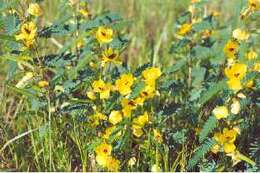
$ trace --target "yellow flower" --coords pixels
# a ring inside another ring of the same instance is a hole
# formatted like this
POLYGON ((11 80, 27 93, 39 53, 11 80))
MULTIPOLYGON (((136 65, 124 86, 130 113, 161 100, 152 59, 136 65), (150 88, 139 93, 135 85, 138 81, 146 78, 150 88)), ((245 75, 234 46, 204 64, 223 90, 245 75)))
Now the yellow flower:
POLYGON ((31 3, 29 6, 28 10, 27 10, 29 14, 30 14, 37 17, 41 16, 43 13, 43 12, 40 6, 38 5, 40 4, 35 3, 31 3))
POLYGON ((39 81, 38 84, 39 87, 43 88, 49 86, 49 82, 44 80, 43 81, 39 81))
POLYGON ((250 9, 253 10, 260 10, 260 0, 248 0, 248 4, 250 9))
POLYGON ((151 169, 151 172, 162 172, 161 168, 159 168, 161 167, 156 164, 154 164, 151 169))
POLYGON ((211 152, 212 152, 216 154, 217 153, 220 151, 220 145, 216 144, 212 147, 211 152))
POLYGON ((115 125, 122 121, 123 117, 122 119, 122 115, 120 111, 112 111, 109 116, 109 122, 114 125, 115 125))
POLYGON ((253 80, 250 80, 244 85, 248 88, 253 88, 254 82, 253 80))
POLYGON ((128 73, 130 74, 122 74, 119 79, 116 80, 115 84, 116 90, 118 90, 120 94, 124 96, 130 94, 131 92, 131 88, 134 82, 134 78, 132 74, 128 73))
POLYGON ((99 42, 100 43, 108 43, 112 41, 113 39, 113 31, 112 29, 101 26, 100 26, 97 31, 96 34, 96 38, 99 42))
MULTIPOLYGON (((113 126, 106 128, 104 133, 102 137, 105 139, 109 139, 109 138, 114 131, 116 130, 116 126, 113 126)), ((122 133, 120 132, 122 131, 118 131, 115 136, 118 137, 120 137, 122 133)))
POLYGON ((178 34, 183 36, 184 35, 188 33, 192 28, 192 24, 186 23, 182 25, 181 26, 178 31, 178 34))
POLYGON ((234 79, 239 80, 243 79, 246 74, 247 70, 247 66, 248 65, 244 64, 237 63, 235 64, 230 67, 225 68, 225 75, 226 75, 228 79, 234 79))
POLYGON ((136 125, 134 125, 132 126, 133 134, 134 136, 138 137, 138 138, 142 136, 144 132, 143 131, 141 127, 136 125))
POLYGON ((119 57, 119 55, 118 51, 114 51, 112 48, 108 48, 107 50, 106 48, 102 54, 102 66, 103 66, 107 63, 111 62, 112 63, 119 64, 122 62, 118 59, 119 57))
POLYGON ((153 129, 154 136, 155 140, 159 143, 162 143, 163 141, 162 135, 157 129, 153 129))
POLYGON ((91 124, 89 124, 93 127, 97 127, 95 126, 99 125, 99 122, 102 120, 107 120, 107 116, 106 116, 103 114, 99 112, 96 112, 96 113, 90 116, 89 119, 89 120, 91 124))
POLYGON ((119 160, 114 158, 111 156, 110 155, 107 159, 107 163, 106 167, 108 171, 117 172, 119 170, 120 166, 120 161, 119 160))
POLYGON ((226 118, 229 114, 228 110, 226 106, 216 106, 218 107, 214 108, 212 112, 217 119, 219 119, 226 118))
POLYGON ((149 117, 147 112, 144 112, 144 114, 137 117, 133 119, 133 124, 137 125, 141 127, 144 127, 146 123, 147 124, 149 120, 149 117))
POLYGON ((257 53, 255 51, 251 50, 247 53, 247 55, 246 56, 248 60, 252 60, 257 58, 257 53))
POLYGON ((254 65, 252 70, 258 72, 260 72, 260 63, 255 63, 255 65, 254 65))
POLYGON ((20 33, 19 34, 15 36, 16 40, 22 40, 24 42, 25 46, 29 48, 30 47, 32 46, 35 41, 35 39, 37 32, 37 28, 35 24, 36 23, 30 22, 26 23, 24 23, 21 27, 20 33))
POLYGON ((146 84, 150 85, 154 85, 156 79, 158 79, 161 75, 161 70, 159 68, 153 67, 149 67, 151 68, 148 68, 142 72, 142 75, 146 84))
POLYGON ((81 9, 80 8, 79 13, 85 17, 88 17, 89 15, 89 11, 86 9, 81 9))
POLYGON ((240 103, 237 99, 233 99, 233 103, 231 105, 231 113, 236 114, 238 114, 240 111, 240 103))
POLYGON ((110 95, 111 87, 111 85, 110 84, 106 84, 103 80, 99 79, 99 80, 94 81, 92 85, 93 89, 93 91, 100 94, 100 99, 108 99, 110 95))
POLYGON ((235 147, 234 143, 225 143, 224 146, 224 152, 227 153, 233 153, 236 149, 236 145, 235 147))
POLYGON ((123 98, 121 102, 123 115, 126 117, 130 117, 131 115, 132 110, 134 110, 136 108, 137 104, 135 101, 126 99, 127 98, 123 98))
POLYGON ((242 86, 240 80, 236 79, 231 79, 227 81, 228 87, 232 90, 237 91, 242 89, 242 86))
POLYGON ((228 59, 229 58, 234 59, 236 58, 235 55, 238 51, 239 46, 237 42, 235 41, 229 40, 226 44, 224 48, 224 52, 228 59))
POLYGON ((87 93, 87 97, 92 100, 95 100, 96 98, 95 92, 91 91, 88 91, 87 93))
MULTIPOLYGON (((222 146, 223 146, 225 154, 226 153, 230 153, 235 152, 236 146, 234 144, 235 141, 238 133, 238 130, 236 128, 230 129, 224 128, 222 133, 218 133, 220 132, 214 134, 214 139, 222 146)), ((218 149, 220 148, 216 147, 216 151, 220 150, 218 149)), ((214 147, 213 150, 214 152, 214 147)))
POLYGON ((103 143, 101 144, 95 148, 95 151, 97 155, 101 155, 106 156, 111 154, 112 150, 112 146, 111 145, 106 143, 103 143))
POLYGON ((223 135, 225 139, 225 142, 231 143, 235 142, 238 132, 236 128, 230 129, 224 128, 223 131, 223 135))
POLYGON ((103 154, 99 155, 96 155, 96 160, 99 165, 103 167, 106 167, 107 163, 107 161, 108 155, 104 155, 103 154))
POLYGON ((132 167, 133 166, 134 166, 136 162, 136 158, 135 157, 131 157, 128 162, 128 166, 132 167))
POLYGON ((246 31, 242 30, 239 28, 238 28, 234 30, 233 33, 233 38, 238 39, 236 40, 242 41, 247 40, 249 37, 249 33, 246 31))
POLYGON ((28 83, 33 77, 34 76, 32 72, 28 72, 25 74, 26 75, 22 77, 22 78, 16 85, 17 88, 21 88, 25 87, 28 83))

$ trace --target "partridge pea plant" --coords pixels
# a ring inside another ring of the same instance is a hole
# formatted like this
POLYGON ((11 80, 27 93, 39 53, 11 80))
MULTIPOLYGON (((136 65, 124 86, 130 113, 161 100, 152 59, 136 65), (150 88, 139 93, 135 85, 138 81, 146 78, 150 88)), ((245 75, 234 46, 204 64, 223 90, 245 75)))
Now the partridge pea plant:
POLYGON ((179 15, 176 21, 172 21, 174 27, 169 33, 173 38, 168 49, 173 65, 162 66, 159 61, 154 59, 135 68, 128 63, 127 50, 132 41, 127 29, 131 22, 124 19, 114 12, 105 12, 96 15, 91 12, 91 3, 85 0, 59 0, 60 14, 52 21, 48 21, 48 9, 44 1, 14 0, 8 1, 2 0, 0 7, 1 16, 0 21, 0 61, 5 64, 5 79, 1 87, 3 104, 0 117, 1 122, 0 127, 0 170, 7 171, 151 171, 259 171, 259 139, 259 79, 260 63, 258 58, 259 32, 256 24, 259 17, 260 0, 240 0, 235 8, 237 15, 229 17, 232 22, 228 23, 223 20, 224 16, 211 0, 191 0, 186 11, 179 15))

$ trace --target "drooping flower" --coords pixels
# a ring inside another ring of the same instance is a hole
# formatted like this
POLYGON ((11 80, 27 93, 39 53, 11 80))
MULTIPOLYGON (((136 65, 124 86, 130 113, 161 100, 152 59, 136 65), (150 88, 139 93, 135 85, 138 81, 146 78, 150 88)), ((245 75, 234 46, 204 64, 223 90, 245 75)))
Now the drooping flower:
POLYGON ((216 118, 216 119, 220 119, 225 118, 229 115, 228 108, 225 106, 216 106, 218 107, 214 108, 212 112, 213 114, 216 118))
POLYGON ((41 16, 43 13, 43 12, 39 4, 35 3, 31 3, 29 6, 28 10, 27 10, 29 14, 30 14, 37 17, 41 16))
POLYGON ((238 52, 239 44, 235 41, 229 40, 226 44, 224 48, 224 52, 228 59, 229 58, 234 59, 236 58, 235 54, 238 52))
POLYGON ((161 172, 162 171, 160 167, 161 166, 159 166, 156 164, 154 164, 151 169, 151 172, 161 172))
POLYGON ((113 39, 113 30, 111 28, 103 27, 105 26, 100 26, 97 31, 96 34, 96 39, 97 39, 99 43, 108 43, 112 41, 113 39))
POLYGON ((239 28, 238 28, 234 30, 233 33, 233 38, 234 38, 240 41, 248 40, 249 36, 249 33, 246 31, 239 28))
POLYGON ((111 111, 111 112, 109 116, 109 122, 114 125, 115 125, 122 121, 123 117, 122 118, 122 113, 120 111, 116 111, 115 110, 111 111))
POLYGON ((132 90, 131 89, 132 86, 134 82, 134 76, 130 73, 126 74, 122 74, 119 79, 116 80, 115 84, 116 90, 118 90, 120 94, 124 96, 130 94, 132 90))
POLYGON ((100 99, 108 99, 110 95, 111 88, 111 84, 107 83, 107 85, 103 80, 99 79, 99 80, 94 81, 92 85, 93 89, 93 91, 100 94, 100 99))

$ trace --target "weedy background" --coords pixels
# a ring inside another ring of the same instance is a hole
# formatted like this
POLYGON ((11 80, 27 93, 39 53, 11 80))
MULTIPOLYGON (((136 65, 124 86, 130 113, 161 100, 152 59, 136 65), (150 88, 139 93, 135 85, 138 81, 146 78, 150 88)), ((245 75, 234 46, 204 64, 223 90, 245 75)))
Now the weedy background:
MULTIPOLYGON (((129 45, 121 57, 127 60, 129 66, 136 67, 144 63, 151 62, 157 66, 167 66, 176 62, 174 54, 169 54, 169 50, 171 45, 174 40, 173 36, 175 31, 174 26, 177 17, 185 11, 188 7, 190 0, 91 0, 89 5, 91 13, 96 15, 105 11, 112 11, 119 12, 129 23, 124 31, 130 39, 129 45)), ((0 128, 0 143, 1 145, 8 141, 18 133, 23 131, 23 129, 32 130, 38 124, 45 120, 38 115, 29 119, 19 119, 18 112, 23 109, 28 109, 28 104, 21 99, 17 103, 17 96, 9 92, 5 92, 6 88, 3 87, 3 83, 8 73, 6 66, 0 58, 0 113, 3 118, 4 123, 8 123, 10 128, 6 129, 0 128)), ((33 144, 33 155, 30 155, 24 146, 19 144, 19 140, 14 144, 7 146, 13 149, 11 160, 7 158, 0 158, 0 168, 16 167, 21 170, 30 169, 27 164, 31 162, 40 162, 38 156, 43 154, 46 158, 46 163, 44 159, 44 165, 50 165, 47 160, 49 157, 48 148, 51 144, 48 135, 39 146, 37 141, 45 135, 34 135, 26 136, 24 141, 31 140, 33 144), (27 157, 21 157, 22 154, 27 157)), ((229 22, 231 27, 236 26, 237 20, 242 4, 240 0, 223 0, 216 1, 212 0, 206 8, 213 8, 218 10, 222 16, 223 23, 229 22)), ((40 3, 43 4, 44 14, 40 23, 47 24, 64 15, 61 5, 60 0, 44 0, 40 3)), ((59 159, 55 165, 59 165, 61 170, 71 170, 70 166, 73 165, 66 159, 70 152, 63 147, 64 143, 60 142, 58 149, 53 149, 54 157, 59 159)), ((81 146, 79 140, 80 132, 75 132, 73 140, 77 144, 81 152, 85 152, 81 146)), ((55 45, 50 45, 47 51, 51 52, 56 49, 55 45)), ((260 22, 255 22, 251 28, 259 28, 260 22)), ((61 134, 53 134, 55 138, 61 138, 61 134)), ((0 5, 6 2, 9 0, 0 0, 0 5)), ((0 41, 0 57, 3 52, 0 41)), ((42 170, 36 163, 36 170, 42 170)), ((43 134, 45 129, 41 129, 43 134)), ((54 131, 58 126, 54 127, 54 131)), ((59 40, 62 45, 62 40, 59 40)), ((82 157, 82 160, 87 159, 82 157)))

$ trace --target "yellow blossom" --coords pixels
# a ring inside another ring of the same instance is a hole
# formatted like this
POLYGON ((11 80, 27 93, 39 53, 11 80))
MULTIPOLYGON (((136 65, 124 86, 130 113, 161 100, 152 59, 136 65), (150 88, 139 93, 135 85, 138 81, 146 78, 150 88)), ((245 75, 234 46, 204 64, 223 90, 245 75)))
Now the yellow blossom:
POLYGON ((229 114, 228 110, 226 106, 216 106, 218 107, 214 108, 212 112, 217 119, 219 119, 226 118, 229 114))
POLYGON ((32 46, 35 41, 35 39, 37 32, 37 28, 35 24, 36 23, 30 22, 26 22, 28 23, 24 23, 21 27, 21 29, 19 34, 15 36, 16 40, 22 40, 26 47, 28 47, 28 48, 32 46))
POLYGON ((249 88, 253 88, 254 82, 253 80, 250 80, 246 82, 245 87, 249 88))
POLYGON ((228 87, 232 90, 237 91, 242 89, 242 85, 240 80, 236 79, 231 79, 227 81, 228 87))
POLYGON ((147 124, 149 120, 149 117, 147 112, 144 112, 144 114, 137 117, 133 119, 133 124, 137 125, 141 127, 144 127, 146 123, 147 124))
POLYGON ((111 156, 110 155, 107 159, 107 163, 106 167, 108 171, 116 172, 119 171, 120 165, 120 161, 119 160, 114 158, 111 156))
POLYGON ((99 42, 100 43, 108 43, 112 41, 113 39, 113 31, 112 29, 101 26, 100 26, 97 31, 96 34, 96 38, 99 42))
POLYGON ((88 91, 87 93, 87 97, 92 100, 95 100, 96 98, 95 92, 91 91, 88 91))
POLYGON ((151 169, 151 172, 161 172, 162 171, 160 167, 161 166, 159 166, 156 164, 154 164, 151 169))
POLYGON ((119 111, 112 111, 109 116, 109 122, 114 125, 115 125, 122 121, 123 118, 121 112, 119 111))
POLYGON ((88 9, 83 9, 83 8, 79 10, 79 13, 85 17, 88 17, 89 16, 89 12, 88 9))
POLYGON ((229 40, 226 44, 224 48, 224 52, 228 59, 229 58, 234 59, 236 58, 235 55, 238 51, 239 46, 237 42, 235 41, 229 40))
POLYGON ((136 162, 136 158, 135 157, 131 157, 128 162, 128 166, 132 167, 133 166, 134 166, 136 162))
POLYGON ((137 104, 136 102, 132 100, 128 100, 127 98, 123 98, 121 102, 123 115, 126 117, 130 117, 131 115, 132 110, 134 110, 136 108, 137 104))
POLYGON ((236 149, 236 145, 235 147, 234 143, 225 143, 224 145, 224 149, 225 153, 233 153, 236 149))
POLYGON ((254 65, 252 70, 258 72, 260 72, 260 63, 255 63, 255 65, 254 65))
POLYGON ((116 90, 118 90, 120 94, 124 96, 130 94, 132 90, 131 89, 132 86, 134 82, 134 76, 130 73, 126 74, 122 74, 119 79, 116 80, 115 84, 116 90))
POLYGON ((102 155, 104 154, 100 155, 96 155, 96 161, 100 166, 105 167, 106 167, 107 163, 107 161, 108 155, 102 155))
POLYGON ((225 75, 226 75, 228 79, 234 79, 239 80, 243 79, 246 74, 247 70, 247 66, 248 65, 244 64, 237 63, 235 64, 230 67, 225 68, 225 75))
POLYGON ((159 131, 160 130, 154 129, 153 128, 153 132, 155 140, 159 143, 162 143, 163 140, 162 135, 159 131))
POLYGON ((25 74, 26 75, 22 77, 22 78, 16 85, 17 88, 21 88, 25 87, 28 83, 33 77, 34 76, 32 72, 28 72, 25 74))
POLYGON ((149 68, 148 68, 142 72, 142 75, 146 84, 150 85, 154 85, 156 79, 157 80, 161 75, 161 70, 159 68, 155 67, 151 67, 149 68))
POLYGON ((142 136, 144 132, 143 131, 141 127, 136 125, 134 125, 132 126, 133 134, 134 136, 138 137, 138 138, 142 136))
POLYGON ((237 99, 233 99, 233 103, 231 105, 231 111, 230 109, 231 113, 236 114, 238 114, 240 111, 240 103, 237 99))
POLYGON ((246 55, 246 56, 248 60, 252 60, 257 58, 257 54, 254 50, 250 50, 246 55))
POLYGON ((253 10, 260 10, 260 0, 248 0, 248 4, 250 9, 253 10))
POLYGON ((111 154, 112 150, 112 146, 111 145, 106 143, 103 143, 101 144, 95 148, 95 151, 97 155, 106 155, 106 156, 111 154))
POLYGON ((31 3, 29 6, 28 10, 27 10, 29 14, 30 14, 37 17, 41 16, 43 13, 43 12, 40 6, 38 5, 40 4, 35 3, 31 3))
POLYGON ((118 51, 114 51, 112 48, 107 48, 109 49, 105 49, 102 54, 102 66, 106 65, 105 64, 110 62, 111 63, 120 64, 121 62, 119 59, 119 55, 118 51))
POLYGON ((103 80, 99 79, 99 80, 94 81, 92 85, 93 89, 93 91, 100 94, 100 99, 108 99, 110 95, 111 87, 111 85, 110 84, 106 84, 103 80))
POLYGON ((192 24, 186 23, 182 25, 181 26, 178 31, 178 34, 183 36, 184 35, 188 33, 190 30, 191 32, 192 26, 192 24))
POLYGON ((216 154, 220 151, 220 145, 216 144, 212 147, 211 152, 212 152, 216 154))
POLYGON ((38 86, 42 88, 49 86, 49 82, 44 80, 38 82, 38 86))
POLYGON ((246 31, 242 30, 239 28, 238 28, 234 30, 233 33, 233 38, 234 38, 240 41, 248 40, 249 36, 249 33, 246 31))

